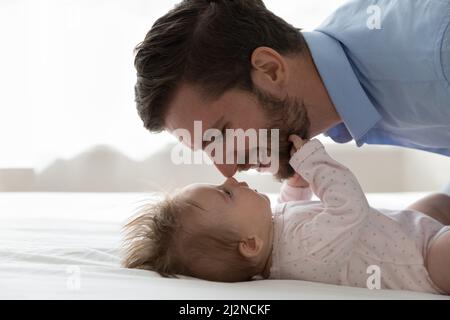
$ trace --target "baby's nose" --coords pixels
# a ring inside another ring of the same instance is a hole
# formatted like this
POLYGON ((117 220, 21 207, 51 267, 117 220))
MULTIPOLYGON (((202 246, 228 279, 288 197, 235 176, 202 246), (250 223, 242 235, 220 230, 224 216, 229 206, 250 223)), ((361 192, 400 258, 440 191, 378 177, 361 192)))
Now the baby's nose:
POLYGON ((248 187, 248 184, 245 182, 238 182, 238 185, 241 186, 248 187))
POLYGON ((227 179, 226 183, 229 183, 230 185, 239 186, 243 186, 248 187, 248 184, 245 182, 238 182, 235 178, 231 177, 232 178, 227 179))
POLYGON ((233 185, 237 185, 240 183, 233 177, 228 178, 225 182, 225 184, 233 185))

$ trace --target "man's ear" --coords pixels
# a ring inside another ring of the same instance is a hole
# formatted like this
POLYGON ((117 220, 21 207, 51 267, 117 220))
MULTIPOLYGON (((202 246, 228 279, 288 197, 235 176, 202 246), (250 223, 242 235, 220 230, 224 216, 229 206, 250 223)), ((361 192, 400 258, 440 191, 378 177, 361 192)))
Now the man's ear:
POLYGON ((274 95, 276 95, 280 89, 284 88, 287 82, 288 74, 288 70, 285 58, 276 51, 268 47, 258 47, 253 52, 251 57, 252 69, 251 75, 254 85, 259 88, 274 95))
POLYGON ((263 248, 264 243, 262 239, 257 236, 251 236, 244 239, 239 243, 239 251, 241 255, 247 258, 254 258, 258 256, 261 252, 263 248))

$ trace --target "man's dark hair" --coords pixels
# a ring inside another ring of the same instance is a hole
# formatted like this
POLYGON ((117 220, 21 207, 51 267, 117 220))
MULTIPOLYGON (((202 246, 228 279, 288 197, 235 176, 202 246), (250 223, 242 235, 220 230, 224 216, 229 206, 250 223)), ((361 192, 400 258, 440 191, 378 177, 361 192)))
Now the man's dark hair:
POLYGON ((251 76, 251 55, 256 48, 264 46, 269 47, 284 55, 302 53, 306 47, 305 41, 299 29, 295 28, 268 10, 261 0, 184 0, 172 10, 157 20, 142 42, 136 48, 135 66, 137 70, 137 82, 135 88, 137 108, 145 127, 152 132, 160 132, 164 130, 164 120, 171 97, 181 83, 185 83, 198 86, 210 98, 218 98, 227 91, 234 88, 252 91, 253 87, 251 76))

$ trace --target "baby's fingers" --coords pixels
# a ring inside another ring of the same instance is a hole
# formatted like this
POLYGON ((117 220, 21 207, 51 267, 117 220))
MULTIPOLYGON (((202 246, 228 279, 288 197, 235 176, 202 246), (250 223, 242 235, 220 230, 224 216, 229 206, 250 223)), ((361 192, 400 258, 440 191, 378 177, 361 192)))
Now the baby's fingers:
POLYGON ((298 136, 296 135, 293 135, 289 136, 289 141, 292 142, 295 149, 295 151, 296 151, 302 147, 304 145, 305 141, 298 136))
POLYGON ((297 151, 295 147, 292 147, 290 152, 290 156, 293 157, 296 152, 297 151))

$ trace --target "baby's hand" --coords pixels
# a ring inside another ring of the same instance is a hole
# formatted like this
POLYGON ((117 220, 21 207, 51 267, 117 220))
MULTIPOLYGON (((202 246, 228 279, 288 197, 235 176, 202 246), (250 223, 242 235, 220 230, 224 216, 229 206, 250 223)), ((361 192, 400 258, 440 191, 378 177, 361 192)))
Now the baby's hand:
MULTIPOLYGON (((287 184, 292 187, 299 187, 304 188, 309 187, 309 183, 301 177, 301 175, 297 173, 295 173, 292 177, 287 180, 287 184)), ((304 144, 308 142, 307 140, 303 140, 303 139, 296 135, 290 135, 289 140, 293 145, 290 152, 291 156, 292 157, 304 144)))
POLYGON ((308 140, 304 140, 298 136, 294 134, 289 136, 289 141, 292 142, 291 155, 291 157, 306 143, 308 142, 308 140))
POLYGON ((309 187, 309 183, 305 180, 297 173, 296 172, 293 176, 286 181, 287 183, 290 187, 299 188, 305 188, 309 187))
POLYGON ((290 135, 289 137, 289 141, 292 142, 293 146, 292 146, 290 154, 291 154, 291 157, 305 144, 309 141, 305 140, 303 140, 303 139, 296 135, 290 135))

